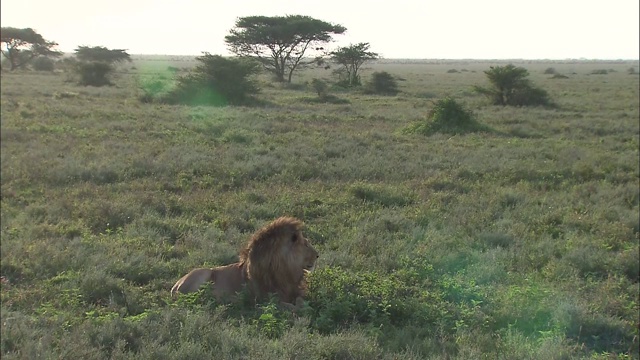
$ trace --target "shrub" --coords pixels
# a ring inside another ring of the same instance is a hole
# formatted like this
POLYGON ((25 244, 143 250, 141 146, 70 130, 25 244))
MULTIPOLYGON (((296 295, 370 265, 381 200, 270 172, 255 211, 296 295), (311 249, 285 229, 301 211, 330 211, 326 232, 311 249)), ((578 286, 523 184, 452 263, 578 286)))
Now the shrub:
POLYGON ((157 76, 150 79, 142 81, 140 84, 140 88, 143 93, 139 96, 139 100, 144 103, 150 103, 167 97, 170 92, 174 87, 174 81, 170 80, 163 76, 157 76))
POLYGON ((249 78, 259 72, 258 64, 249 59, 228 59, 221 56, 206 53, 202 56, 195 59, 200 62, 188 75, 178 78, 176 88, 161 100, 171 103, 180 103, 194 105, 206 105, 223 106, 229 104, 239 105, 248 103, 252 94, 258 93, 259 89, 254 80, 249 78))
POLYGON ((315 78, 311 81, 311 86, 313 89, 317 94, 319 98, 326 98, 328 94, 328 86, 326 82, 322 80, 315 78))
POLYGON ((596 75, 604 75, 608 74, 609 71, 605 69, 596 69, 591 72, 591 74, 596 75))
POLYGON ((636 71, 634 67, 630 67, 629 69, 628 67, 627 73, 632 75, 636 73, 636 71))
POLYGON ((388 72, 383 71, 381 72, 375 72, 373 73, 370 81, 366 84, 365 89, 365 93, 371 94, 390 95, 395 95, 399 92, 396 79, 388 72))
POLYGON ((102 62, 79 62, 76 67, 76 71, 80 76, 80 85, 90 86, 94 86, 98 87, 106 85, 112 85, 107 76, 113 71, 113 67, 109 64, 102 62))
POLYGON ((39 71, 53 71, 54 69, 54 62, 55 61, 50 58, 41 56, 33 60, 32 65, 34 70, 39 71))
POLYGON ((546 69, 545 68, 544 74, 556 74, 556 72, 555 68, 551 67, 550 67, 546 69))
POLYGON ((532 86, 527 78, 529 74, 525 68, 519 67, 510 64, 505 66, 499 66, 491 67, 485 73, 494 88, 486 88, 475 86, 474 90, 490 98, 495 105, 514 106, 549 105, 550 101, 546 91, 532 86))
POLYGON ((438 132, 450 134, 459 134, 476 131, 486 130, 488 129, 477 122, 474 114, 452 98, 447 97, 436 102, 434 108, 428 113, 427 120, 415 123, 405 130, 406 133, 417 133, 426 135, 430 135, 438 132))
MULTIPOLYGON (((312 327, 323 333, 328 333, 345 327, 353 322, 374 324, 376 327, 412 323, 424 324, 437 319, 444 311, 442 304, 437 294, 423 290, 402 278, 405 274, 412 277, 416 276, 400 270, 396 276, 386 276, 380 273, 370 272, 351 273, 338 268, 325 268, 313 272, 310 279, 309 298, 309 304, 311 308, 312 327)), ((411 278, 414 282, 420 280, 416 278, 411 278)))
POLYGON ((456 69, 450 69, 446 72, 449 73, 457 73, 460 72, 456 69))

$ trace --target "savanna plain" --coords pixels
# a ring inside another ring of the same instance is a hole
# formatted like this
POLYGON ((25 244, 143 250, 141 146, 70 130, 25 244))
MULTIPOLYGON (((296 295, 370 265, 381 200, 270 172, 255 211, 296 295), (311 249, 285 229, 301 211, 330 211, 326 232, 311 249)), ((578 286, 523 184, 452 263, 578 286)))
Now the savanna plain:
POLYGON ((273 84, 266 75, 261 80, 260 105, 218 107, 150 104, 139 101, 141 83, 191 64, 188 58, 164 57, 136 58, 119 68, 110 87, 78 87, 65 73, 3 72, 1 82, 1 358, 6 359, 639 359, 639 91, 638 62, 554 62, 514 61, 529 71, 532 83, 548 92, 555 107, 496 107, 471 87, 488 85, 484 71, 501 63, 488 61, 378 61, 361 70, 364 80, 374 71, 386 71, 398 78, 399 95, 379 96, 331 88, 341 103, 309 102, 316 96, 307 84, 314 78, 330 78, 330 71, 308 70, 295 75, 291 85, 273 84), (237 253, 256 229, 282 215, 295 216, 306 222, 305 233, 321 255, 311 276, 305 306, 293 315, 272 301, 254 305, 242 298, 232 303, 218 303, 206 290, 172 299, 169 291, 174 282, 192 268, 222 265, 237 261, 237 253), (422 135, 402 130, 426 118, 435 101, 448 96, 465 105, 485 127, 477 133, 422 135), (544 74, 550 66, 567 78, 544 74))

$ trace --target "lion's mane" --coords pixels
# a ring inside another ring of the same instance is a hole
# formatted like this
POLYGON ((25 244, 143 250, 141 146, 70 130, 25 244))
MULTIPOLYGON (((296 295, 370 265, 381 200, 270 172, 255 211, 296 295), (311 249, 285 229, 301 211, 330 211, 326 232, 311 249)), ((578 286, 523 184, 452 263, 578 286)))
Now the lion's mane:
POLYGON ((308 241, 302 234, 303 223, 295 218, 287 217, 281 217, 256 232, 251 238, 247 245, 240 253, 240 261, 246 268, 247 280, 253 292, 259 296, 270 293, 275 293, 279 295, 281 301, 290 303, 294 303, 297 298, 303 296, 306 288, 306 281, 305 272, 313 267, 318 254, 311 246, 308 241))

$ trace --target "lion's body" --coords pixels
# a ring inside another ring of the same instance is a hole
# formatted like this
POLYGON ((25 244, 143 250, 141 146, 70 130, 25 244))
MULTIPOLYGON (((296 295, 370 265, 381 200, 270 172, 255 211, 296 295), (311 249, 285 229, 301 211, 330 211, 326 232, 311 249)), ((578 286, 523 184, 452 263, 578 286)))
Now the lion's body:
POLYGON ((318 254, 301 232, 302 224, 299 220, 293 218, 281 217, 256 232, 251 238, 247 245, 240 253, 240 262, 220 267, 210 269, 202 268, 193 270, 176 282, 171 290, 172 294, 193 292, 198 290, 202 284, 209 282, 213 283, 213 293, 216 298, 222 299, 232 296, 238 292, 246 285, 256 299, 261 299, 270 294, 276 294, 282 303, 299 304, 304 293, 306 285, 305 273, 314 267, 318 254))
POLYGON ((175 285, 172 287, 171 292, 174 295, 178 293, 188 293, 198 291, 201 286, 208 282, 214 283, 213 292, 216 297, 220 299, 233 294, 239 292, 246 283, 246 278, 243 267, 240 263, 236 263, 215 268, 202 268, 194 269, 177 281, 175 285))

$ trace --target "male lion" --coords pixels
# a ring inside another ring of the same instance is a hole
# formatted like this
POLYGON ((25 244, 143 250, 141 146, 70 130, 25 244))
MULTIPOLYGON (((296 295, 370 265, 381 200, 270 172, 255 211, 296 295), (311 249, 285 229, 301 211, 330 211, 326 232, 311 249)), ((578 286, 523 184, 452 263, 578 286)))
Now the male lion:
POLYGON ((258 231, 253 235, 246 246, 239 254, 239 262, 224 266, 213 268, 202 268, 194 269, 177 281, 171 290, 172 295, 197 291, 201 285, 207 282, 213 282, 213 293, 216 298, 223 299, 232 296, 238 292, 246 285, 251 294, 257 299, 264 299, 268 293, 276 294, 284 306, 295 309, 301 304, 306 286, 305 274, 313 269, 319 254, 302 234, 302 222, 294 218, 288 217, 280 217, 258 231))

